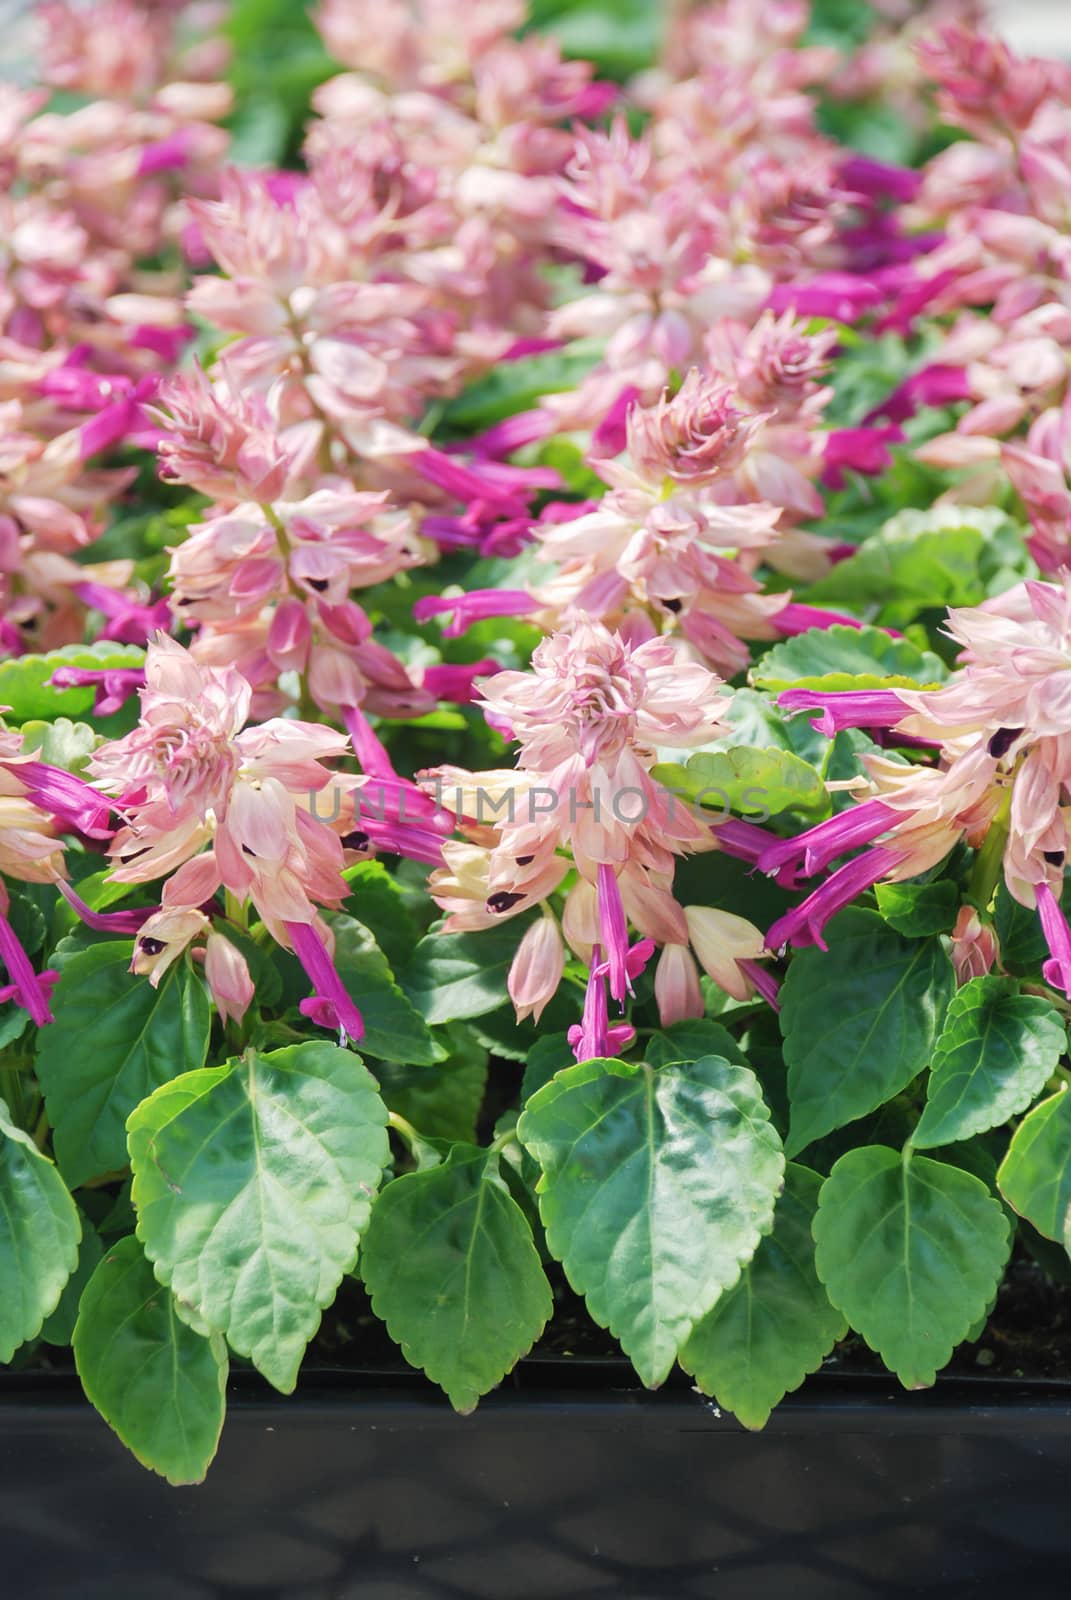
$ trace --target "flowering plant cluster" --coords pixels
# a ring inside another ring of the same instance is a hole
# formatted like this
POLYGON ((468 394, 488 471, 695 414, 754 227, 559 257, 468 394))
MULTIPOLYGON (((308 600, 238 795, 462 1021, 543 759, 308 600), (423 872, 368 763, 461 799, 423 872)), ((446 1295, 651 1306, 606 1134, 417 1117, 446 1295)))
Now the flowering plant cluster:
POLYGON ((675 1367, 751 1427, 850 1339, 919 1388, 984 1331, 1012 1255, 1048 1271, 1069 1247, 1071 932, 1064 907, 1071 806, 1071 69, 1017 58, 985 31, 972 0, 877 0, 839 29, 823 0, 720 0, 636 10, 642 49, 611 46, 601 0, 526 8, 519 0, 325 0, 290 26, 312 68, 298 95, 242 73, 254 0, 46 0, 35 9, 35 82, 0 89, 0 1362, 75 1365, 88 1397, 139 1459, 177 1484, 200 1480, 217 1449, 231 1362, 290 1392, 303 1359, 356 1359, 376 1325, 466 1413, 559 1321, 607 1330, 650 1388, 675 1367))

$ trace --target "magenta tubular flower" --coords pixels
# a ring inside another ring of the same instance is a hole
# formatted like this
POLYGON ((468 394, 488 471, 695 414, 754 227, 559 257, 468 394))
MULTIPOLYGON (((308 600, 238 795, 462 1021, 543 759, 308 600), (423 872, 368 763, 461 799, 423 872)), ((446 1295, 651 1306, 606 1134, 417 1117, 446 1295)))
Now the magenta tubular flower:
POLYGON ((903 858, 896 852, 879 846, 867 851, 837 869, 809 896, 770 927, 766 936, 766 948, 776 955, 790 945, 800 948, 816 945, 823 950, 827 948, 823 935, 824 927, 841 910, 852 903, 861 893, 898 866, 903 858))
POLYGON ((1037 906, 1042 928, 1050 953, 1050 959, 1043 965, 1043 975, 1046 982, 1066 995, 1071 995, 1071 929, 1051 888, 1045 882, 1037 886, 1036 894, 1037 906))
POLYGON ((845 188, 873 199, 891 199, 906 204, 916 198, 922 182, 921 175, 915 170, 877 160, 872 157, 853 152, 840 165, 840 176, 845 188))
POLYGON ((145 645, 156 632, 170 627, 172 620, 171 607, 166 599, 146 604, 130 593, 93 582, 84 582, 76 586, 74 592, 85 605, 101 612, 105 618, 104 626, 97 635, 98 639, 141 645, 145 645))
POLYGON ((932 406, 939 407, 972 398, 966 368, 959 366, 935 363, 911 375, 862 420, 868 425, 883 419, 894 424, 905 421, 923 407, 932 406))
POLYGON ((768 875, 776 876, 779 883, 788 888, 794 887, 798 875, 811 876, 822 870, 839 855, 869 843, 890 829, 898 819, 897 811, 873 798, 820 823, 798 836, 769 845, 758 861, 759 870, 768 875))
POLYGON ((314 996, 301 1002, 298 1009, 320 1025, 338 1029, 342 1043, 347 1039, 358 1042, 364 1033, 364 1025, 359 1011, 342 983, 323 938, 313 923, 285 923, 285 929, 294 950, 314 987, 314 996))
POLYGON ((870 728, 893 729, 910 714, 910 709, 894 690, 846 691, 822 692, 803 689, 783 691, 778 697, 779 706, 788 712, 817 711, 821 714, 810 720, 816 729, 830 737, 847 728, 870 728))
POLYGON ((64 830, 77 832, 94 839, 111 839, 114 831, 109 824, 109 807, 98 791, 78 777, 63 770, 32 759, 18 765, 18 776, 29 799, 50 815, 64 830))
POLYGON ((601 961, 600 947, 596 946, 593 953, 581 1022, 568 1029, 568 1041, 578 1063, 591 1059, 615 1057, 635 1039, 635 1029, 629 1024, 609 1025, 606 983, 607 964, 601 961))
POLYGON ((771 292, 766 303, 770 309, 779 314, 789 309, 801 317, 828 317, 839 322, 852 324, 886 299, 882 289, 873 281, 845 273, 830 271, 806 280, 777 285, 771 292))
POLYGON ((617 874, 609 865, 600 862, 597 872, 598 907, 602 947, 606 952, 610 994, 616 1000, 623 1003, 627 994, 632 992, 627 966, 629 949, 627 925, 617 874))
MULTIPOLYGON (((789 638, 816 628, 825 628, 837 625, 859 629, 866 625, 862 621, 847 614, 794 602, 789 602, 780 608, 772 619, 778 631, 789 638)), ((898 637, 894 630, 886 630, 898 637)))
POLYGON ((529 616, 539 609, 538 603, 527 591, 511 590, 475 590, 455 597, 443 596, 428 596, 420 599, 413 605, 413 614, 416 621, 421 623, 439 615, 452 615, 452 620, 444 630, 445 637, 458 637, 477 621, 496 616, 529 616))
POLYGON ((483 658, 477 662, 469 664, 444 664, 423 669, 421 676, 421 686, 437 700, 463 705, 473 702, 477 692, 477 680, 493 675, 500 670, 499 663, 491 658, 483 658))
POLYGON ((98 931, 111 932, 119 936, 132 936, 137 934, 145 923, 154 913, 152 907, 138 908, 112 912, 94 912, 67 882, 60 880, 57 884, 60 893, 85 925, 98 931))
POLYGON ((58 972, 50 969, 40 974, 36 973, 6 915, 0 914, 0 959, 6 969, 9 982, 0 989, 0 999, 7 1000, 13 999, 28 1012, 33 1022, 40 1028, 54 1021, 50 1007, 50 992, 59 976, 58 972))
POLYGON ((898 424, 890 423, 883 426, 836 429, 826 435, 824 455, 825 467, 822 480, 828 487, 836 489, 844 487, 844 468, 868 475, 875 475, 884 471, 891 463, 890 442, 902 442, 904 435, 898 424))
POLYGON ((780 1012, 779 990, 781 986, 776 975, 757 961, 743 957, 738 963, 745 976, 757 992, 775 1012, 780 1012))
POLYGON ((48 683, 57 688, 96 687, 94 714, 103 717, 119 711, 129 698, 145 685, 145 674, 142 668, 93 669, 61 667, 54 671, 48 683))

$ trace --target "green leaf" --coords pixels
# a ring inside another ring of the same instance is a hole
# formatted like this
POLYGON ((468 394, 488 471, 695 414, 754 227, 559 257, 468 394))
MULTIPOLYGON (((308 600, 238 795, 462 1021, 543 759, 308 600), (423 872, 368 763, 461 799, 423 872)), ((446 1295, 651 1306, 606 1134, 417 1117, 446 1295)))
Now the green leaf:
POLYGON ((672 763, 656 765, 652 774, 656 781, 680 799, 725 813, 735 812, 762 819, 788 811, 822 815, 829 811, 829 796, 820 776, 808 762, 783 748, 740 746, 725 751, 696 753, 683 765, 672 763))
POLYGON ((681 1365, 696 1378, 698 1386, 749 1428, 763 1428, 775 1405, 815 1370, 847 1329, 846 1318, 832 1307, 815 1270, 812 1230, 822 1179, 810 1169, 791 1163, 785 1169, 785 1187, 775 1209, 773 1232, 763 1239, 737 1285, 726 1293, 696 1326, 681 1353, 681 1365))
POLYGON ((419 1367, 446 1392, 453 1406, 464 1414, 474 1409, 480 1397, 497 1384, 540 1335, 553 1310, 553 1300, 527 1222, 500 1175, 497 1155, 464 1143, 453 1148, 443 1164, 395 1179, 378 1198, 362 1245, 361 1274, 375 1310, 411 1365, 419 1367))
POLYGON ((663 18, 661 7, 648 0, 614 0, 612 7, 602 0, 534 0, 529 13, 533 24, 552 34, 565 55, 594 63, 600 76, 624 81, 653 65, 659 53, 663 18))
POLYGON ((479 932, 447 934, 433 931, 418 943, 409 967, 399 976, 403 989, 416 1008, 431 1025, 482 1016, 500 1007, 507 996, 506 977, 527 925, 526 919, 514 918, 505 923, 479 932))
POLYGON ((57 717, 53 722, 33 721, 23 723, 21 731, 23 736, 22 748, 24 752, 37 751, 40 760, 73 773, 82 773, 91 754, 101 740, 95 729, 83 722, 73 722, 67 717, 57 717))
POLYGON ((960 905, 960 893, 956 884, 946 878, 926 883, 878 883, 875 890, 879 911, 886 922, 904 936, 914 938, 951 931, 960 905))
POLYGON ((841 913, 827 929, 828 952, 809 948, 795 953, 781 991, 781 1019, 792 1118, 785 1151, 791 1157, 822 1136, 878 1108, 905 1087, 928 1063, 956 982, 951 962, 939 940, 904 939, 870 911, 853 908, 841 913))
POLYGON ((999 508, 944 505, 925 510, 909 509, 900 512, 807 592, 808 603, 843 604, 870 611, 883 626, 901 628, 934 607, 971 606, 1037 572, 1025 550, 1020 529, 999 508))
POLYGON ((998 1187, 1005 1200, 1047 1238, 1057 1240, 1071 1253, 1071 1094, 1064 1088, 1033 1109, 1016 1130, 997 1175, 998 1187))
POLYGON ((985 1312, 999 1283, 1010 1249, 1010 1229, 1002 1208, 981 1181, 957 1167, 918 1156, 908 1160, 886 1146, 867 1146, 850 1151, 837 1162, 822 1188, 814 1227, 817 1271, 833 1303, 907 1388, 927 1387, 985 1312))
POLYGON ((933 1056, 926 1106, 912 1142, 919 1149, 949 1144, 1002 1125, 1030 1105, 1051 1077, 1066 1047, 1065 1029, 1051 1002, 1043 998, 1020 994, 1017 981, 1008 978, 982 977, 969 981, 953 997, 933 1056))
POLYGON ((521 1087, 520 1102, 522 1106, 533 1095, 555 1076, 558 1071, 575 1063, 576 1058, 565 1031, 552 1034, 546 1034, 539 1038, 529 1051, 521 1087))
POLYGON ((454 1024, 448 1032, 445 1042, 451 1047, 446 1059, 431 1067, 385 1062, 376 1063, 373 1070, 388 1108, 402 1116, 426 1137, 454 1142, 475 1140, 477 1120, 484 1098, 488 1075, 488 1054, 464 1024, 454 1024))
POLYGON ((5 1103, 0 1099, 0 1365, 9 1362, 18 1346, 35 1337, 58 1304, 64 1287, 77 1264, 81 1227, 79 1211, 53 1163, 40 1153, 32 1139, 12 1122, 5 1103))
POLYGON ((815 628, 772 647, 758 660, 749 677, 757 687, 776 692, 792 687, 803 687, 826 691, 857 690, 897 686, 912 687, 938 684, 947 677, 947 669, 939 657, 922 650, 906 638, 896 638, 872 625, 857 629, 839 623, 828 628, 815 628))
POLYGON ((84 1290, 73 1339, 76 1366, 88 1399, 141 1464, 164 1476, 172 1485, 201 1483, 215 1454, 223 1425, 228 1361, 225 1342, 217 1333, 205 1339, 177 1317, 172 1295, 157 1280, 135 1237, 128 1236, 109 1248, 84 1290))
POLYGON ((645 1059, 653 1067, 660 1067, 672 1062, 694 1061, 709 1055, 716 1055, 746 1067, 749 1063, 732 1034, 720 1023, 706 1019, 688 1019, 670 1025, 654 1034, 648 1043, 645 1059))
POLYGON ((784 1166, 780 1143, 753 1073, 716 1056, 660 1068, 596 1059, 563 1071, 529 1100, 518 1125, 519 1138, 540 1165, 539 1207, 549 1246, 596 1321, 612 1331, 649 1388, 663 1382, 694 1325, 734 1283, 771 1224, 784 1166))
POLYGON ((131 1111, 160 1084, 204 1063, 210 1027, 210 1007, 204 985, 183 960, 172 965, 155 990, 146 978, 128 973, 132 943, 112 941, 86 949, 64 962, 52 1001, 56 1021, 38 1032, 37 1069, 53 1129, 57 1163, 72 1188, 97 1175, 122 1169, 127 1161, 125 1122, 131 1111))
POLYGON ((44 654, 15 657, 0 662, 0 704, 11 708, 4 714, 10 722, 51 721, 58 717, 77 719, 92 711, 96 695, 94 686, 59 689, 47 686, 57 668, 64 666, 98 670, 139 667, 143 664, 145 651, 138 647, 105 641, 90 645, 69 645, 44 654))
POLYGON ((380 861, 367 861, 347 870, 345 874, 353 898, 352 911, 361 924, 370 930, 394 972, 402 970, 410 958, 419 938, 419 931, 401 886, 380 861))
POLYGON ((41 1339, 51 1345, 62 1347, 70 1345, 83 1291, 101 1258, 103 1249, 99 1233, 86 1216, 80 1215, 81 1239, 76 1267, 66 1284, 56 1308, 45 1321, 40 1332, 41 1339))
POLYGON ((446 403, 442 410, 439 426, 450 433, 471 433, 484 430, 519 412, 533 408, 542 395, 572 390, 596 364, 602 352, 602 341, 580 339, 562 349, 538 353, 511 361, 501 362, 446 403))
POLYGON ((160 1278, 203 1324, 224 1333, 235 1352, 248 1356, 268 1380, 285 1393, 293 1389, 302 1355, 344 1273, 351 1270, 388 1152, 385 1108, 373 1078, 354 1053, 318 1041, 240 1059, 164 1086, 131 1115, 128 1126, 138 1235, 160 1278))
POLYGON ((400 988, 386 959, 369 930, 352 917, 331 914, 328 919, 335 935, 336 944, 334 962, 340 978, 360 1010, 365 1029, 361 1042, 361 1049, 369 1055, 406 1063, 429 1065, 442 1060, 445 1054, 423 1018, 400 988))
MULTIPOLYGON (((1036 908, 1026 908, 1012 897, 1002 879, 998 886, 993 906, 993 926, 999 943, 1001 964, 1014 974, 1024 976, 1037 975, 1049 953, 1036 908)), ((1065 916, 1071 909, 1071 881, 1065 880, 1061 903, 1065 916)))

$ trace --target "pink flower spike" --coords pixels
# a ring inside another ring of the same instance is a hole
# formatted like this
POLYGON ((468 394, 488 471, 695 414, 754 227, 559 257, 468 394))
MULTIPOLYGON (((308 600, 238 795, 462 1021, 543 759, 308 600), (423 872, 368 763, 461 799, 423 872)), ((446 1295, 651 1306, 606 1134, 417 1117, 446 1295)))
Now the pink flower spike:
POLYGON ((623 1003, 627 994, 632 994, 631 976, 627 967, 629 951, 627 925, 617 875, 611 866, 603 863, 598 865, 598 915, 603 947, 606 951, 610 993, 615 1000, 623 1003))
POLYGON ((94 912, 67 882, 59 880, 56 885, 63 897, 85 925, 97 931, 107 931, 122 936, 135 936, 150 916, 154 914, 154 908, 146 907, 113 912, 94 912))
POLYGON ((0 958, 6 968, 10 982, 4 991, 5 997, 15 999, 30 1015, 35 1025, 44 1026, 54 1021, 50 1008, 49 992, 59 975, 53 971, 36 974, 28 957, 6 916, 0 915, 0 958))
POLYGON ((413 605, 414 620, 424 622, 435 616, 453 613, 453 619, 444 629, 444 637, 458 637, 477 621, 499 616, 527 616, 537 611, 540 605, 526 590, 475 590, 455 597, 426 596, 413 605))
POLYGON ((821 692, 803 689, 786 690, 778 696, 778 705, 788 712, 817 711, 821 714, 811 720, 815 729, 830 737, 847 728, 891 728, 908 715, 910 710, 894 691, 886 690, 821 692))
POLYGON ((790 945, 800 948, 816 945, 821 949, 828 949, 823 937, 824 928, 832 918, 904 859, 903 854, 880 847, 875 847, 837 869, 817 890, 771 926, 766 937, 766 948, 776 955, 790 945))
POLYGON ((364 1027, 360 1013, 343 985, 319 932, 312 924, 286 922, 284 926, 297 956, 314 987, 315 996, 300 1003, 300 1012, 322 1025, 339 1028, 341 1044, 347 1039, 357 1043, 363 1035, 364 1027))
POLYGON ((1050 951, 1050 959, 1044 963, 1042 971, 1045 982, 1071 996, 1071 929, 1051 888, 1044 882, 1036 886, 1037 907, 1045 939, 1050 951))

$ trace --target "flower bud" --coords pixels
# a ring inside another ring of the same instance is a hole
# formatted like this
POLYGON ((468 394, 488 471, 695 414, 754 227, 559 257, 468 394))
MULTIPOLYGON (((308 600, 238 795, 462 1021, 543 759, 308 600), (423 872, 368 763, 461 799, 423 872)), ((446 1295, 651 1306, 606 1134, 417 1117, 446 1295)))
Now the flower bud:
POLYGON ((245 957, 226 936, 212 931, 207 940, 205 967, 205 975, 215 1004, 222 1020, 240 1022, 254 997, 255 990, 245 957))
POLYGON ((508 993, 515 1006, 518 1023, 533 1014, 537 1023, 545 1007, 557 991, 564 969, 564 947, 557 921, 551 914, 545 914, 527 930, 515 955, 507 980, 508 993))

